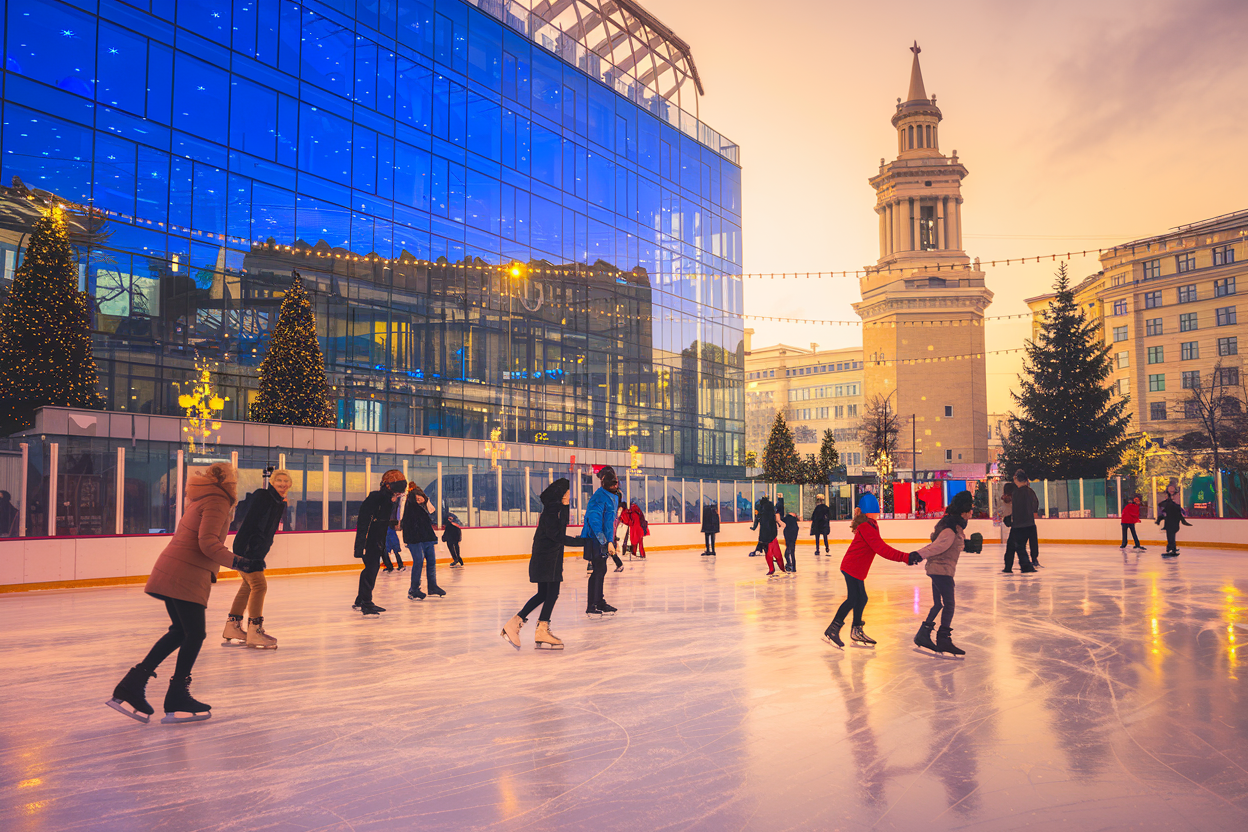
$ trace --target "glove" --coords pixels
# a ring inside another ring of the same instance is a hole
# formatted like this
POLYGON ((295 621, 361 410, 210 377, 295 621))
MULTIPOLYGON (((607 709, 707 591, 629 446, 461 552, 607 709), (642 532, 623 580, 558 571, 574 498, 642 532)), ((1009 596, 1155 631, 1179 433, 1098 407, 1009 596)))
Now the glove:
POLYGON ((908 565, 912 566, 920 563, 922 559, 918 552, 910 552, 908 558, 908 565))
POLYGON ((262 572, 265 568, 265 564, 263 560, 252 559, 235 556, 232 567, 241 573, 249 574, 257 572, 262 572))

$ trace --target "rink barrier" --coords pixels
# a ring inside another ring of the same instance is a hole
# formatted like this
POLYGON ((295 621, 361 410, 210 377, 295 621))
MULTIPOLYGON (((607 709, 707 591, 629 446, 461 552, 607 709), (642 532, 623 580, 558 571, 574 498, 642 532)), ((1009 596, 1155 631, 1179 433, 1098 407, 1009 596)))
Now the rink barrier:
MULTIPOLYGON (((144 584, 156 559, 172 535, 145 534, 108 536, 0 539, 0 593, 144 584)), ((352 557, 355 531, 299 531, 278 533, 267 560, 266 575, 277 576, 359 570, 360 562, 352 557)), ((465 561, 476 563, 528 559, 534 527, 465 528, 461 548, 465 561)), ((1105 546, 1118 549, 1121 524, 1115 519, 1043 519, 1038 522, 1041 546, 1067 544, 1105 546)), ((1180 547, 1248 551, 1248 520, 1233 519, 1213 520, 1197 519, 1180 533, 1180 547)), ((705 543, 698 523, 681 524, 653 524, 645 542, 647 552, 698 551, 705 543)), ((883 539, 898 548, 913 549, 927 542, 935 520, 879 520, 883 539)), ((747 523, 724 523, 715 545, 737 550, 754 546, 758 536, 747 523)), ((971 520, 967 533, 980 532, 988 545, 1000 545, 1002 528, 987 520, 971 520)), ((1137 526, 1143 544, 1151 550, 1164 546, 1164 532, 1150 522, 1137 526)), ((843 549, 850 541, 848 522, 834 522, 829 543, 843 549)), ((804 522, 798 552, 813 545, 804 522)), ((238 578, 233 570, 222 569, 221 579, 238 578)), ((572 549, 566 557, 581 558, 580 552, 572 549)), ((439 564, 449 564, 449 557, 438 557, 439 564)))

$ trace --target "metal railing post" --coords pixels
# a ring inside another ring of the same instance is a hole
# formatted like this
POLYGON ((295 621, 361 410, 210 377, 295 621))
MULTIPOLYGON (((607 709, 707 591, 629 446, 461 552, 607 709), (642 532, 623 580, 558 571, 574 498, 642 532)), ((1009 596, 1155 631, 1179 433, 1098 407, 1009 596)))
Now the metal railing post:
POLYGON ((52 538, 56 533, 56 525, 58 490, 59 443, 50 443, 49 486, 47 535, 52 538))
POLYGON ((124 504, 125 464, 125 450, 124 445, 118 445, 117 450, 116 480, 115 519, 115 534, 123 534, 124 504))
POLYGON ((445 501, 446 503, 443 482, 443 463, 439 461, 436 465, 437 493, 437 503, 436 507, 437 515, 437 522, 438 526, 443 526, 445 522, 444 519, 443 508, 445 501))
POLYGON ((27 532, 27 511, 29 486, 28 482, 29 472, 28 468, 29 458, 29 443, 20 443, 21 457, 21 470, 18 537, 25 537, 27 532))
POLYGON ((322 477, 322 531, 329 531, 329 502, 330 458, 327 454, 323 456, 322 477))
POLYGON ((531 493, 530 486, 530 466, 524 467, 524 492, 522 508, 522 525, 526 526, 530 525, 530 497, 531 493))
POLYGON ((504 527, 503 514, 501 465, 495 466, 496 480, 497 516, 497 523, 499 527, 504 527))
POLYGON ((176 530, 178 524, 183 512, 185 468, 184 450, 178 449, 176 457, 176 500, 175 504, 176 514, 173 519, 172 530, 176 530))
POLYGON ((471 527, 475 527, 480 524, 473 521, 474 503, 474 486, 473 465, 469 464, 467 467, 467 525, 471 527))

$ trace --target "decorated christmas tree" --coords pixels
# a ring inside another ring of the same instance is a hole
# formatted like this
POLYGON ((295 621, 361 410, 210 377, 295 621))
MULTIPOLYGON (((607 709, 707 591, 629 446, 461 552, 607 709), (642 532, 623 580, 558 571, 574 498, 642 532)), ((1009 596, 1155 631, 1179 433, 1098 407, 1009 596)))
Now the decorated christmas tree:
POLYGON ((103 406, 97 390, 98 376, 91 345, 89 308, 86 294, 78 290, 78 272, 63 209, 54 207, 34 224, 21 266, 17 271, 6 303, 0 311, 0 435, 33 427, 35 410, 42 406, 97 408, 103 406))
POLYGON ((1125 413, 1128 400, 1107 382, 1112 371, 1109 349, 1100 336, 1099 323, 1088 321, 1076 303, 1064 262, 1058 271, 1055 286, 1056 296, 1045 313, 1038 338, 1026 344, 1027 358, 1017 392, 1011 394, 1019 407, 1010 415, 1008 435, 1003 442, 1008 473, 1021 467, 1031 479, 1104 478, 1119 462, 1127 445, 1129 418, 1125 413))
POLYGON ((769 482, 784 483, 798 482, 802 476, 803 463, 795 448, 793 436, 782 412, 777 411, 763 457, 764 479, 769 482))
POLYGON ((271 336, 268 350, 259 368, 260 390, 251 410, 252 420, 276 424, 321 427, 334 425, 334 416, 330 402, 323 357, 316 334, 315 317, 299 274, 296 270, 292 275, 292 283, 282 302, 277 323, 271 336))

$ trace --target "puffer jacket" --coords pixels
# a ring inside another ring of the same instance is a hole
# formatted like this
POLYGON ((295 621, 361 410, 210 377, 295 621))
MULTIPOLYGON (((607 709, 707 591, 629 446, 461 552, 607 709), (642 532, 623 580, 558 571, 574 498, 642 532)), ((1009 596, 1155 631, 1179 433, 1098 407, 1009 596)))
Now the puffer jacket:
POLYGON ((187 601, 207 607, 211 588, 221 566, 232 567, 235 555, 224 545, 237 497, 222 485, 200 474, 193 474, 185 493, 187 503, 172 539, 158 557, 144 591, 155 597, 187 601))
POLYGON ((614 541, 618 511, 619 498, 615 493, 601 486, 595 491, 586 507, 584 524, 580 536, 587 538, 594 537, 602 548, 602 557, 606 556, 605 547, 614 541))
POLYGON ((565 546, 580 546, 584 544, 584 538, 566 535, 570 512, 569 507, 562 504, 562 497, 571 488, 568 479, 560 478, 546 488, 541 495, 543 509, 535 531, 529 568, 529 575, 531 583, 561 582, 563 578, 563 563, 565 546))
POLYGON ((254 492, 249 500, 247 512, 233 542, 233 550, 239 556, 252 559, 265 559, 272 545, 275 534, 280 524, 287 505, 285 500, 271 484, 254 492))
POLYGON ((955 573, 957 564, 965 545, 965 527, 958 523, 949 523, 942 519, 938 524, 932 536, 932 542, 917 551, 925 561, 925 571, 929 576, 938 575, 953 577, 955 573))

